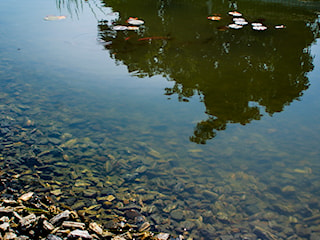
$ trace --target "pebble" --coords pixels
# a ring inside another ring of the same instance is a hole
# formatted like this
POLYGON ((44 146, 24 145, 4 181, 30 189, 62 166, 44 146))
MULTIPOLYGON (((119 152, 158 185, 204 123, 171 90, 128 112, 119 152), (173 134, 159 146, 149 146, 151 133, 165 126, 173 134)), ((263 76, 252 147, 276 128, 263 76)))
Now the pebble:
POLYGON ((288 185, 282 188, 282 192, 286 194, 294 194, 296 191, 295 187, 293 186, 288 185))
POLYGON ((319 240, 320 238, 320 233, 318 232, 313 232, 312 234, 311 232, 310 239, 311 240, 319 240))
POLYGON ((156 235, 155 238, 155 239, 160 240, 168 240, 170 236, 170 234, 166 233, 160 233, 156 235))
POLYGON ((79 239, 77 238, 86 239, 92 239, 92 237, 87 230, 81 230, 77 229, 72 231, 68 234, 68 238, 75 238, 79 239))
POLYGON ((17 236, 18 235, 13 232, 6 232, 3 238, 5 240, 15 239, 17 236))
POLYGON ((61 221, 68 219, 69 219, 69 217, 71 213, 69 210, 66 210, 61 213, 57 215, 48 221, 50 222, 50 223, 54 225, 61 221))
POLYGON ((303 237, 308 237, 306 238, 310 237, 311 231, 309 228, 301 224, 296 224, 295 227, 296 232, 298 236, 303 237))
POLYGON ((47 240, 61 240, 63 239, 55 235, 51 234, 49 234, 46 239, 47 240))
POLYGON ((170 215, 171 217, 176 220, 182 220, 184 218, 184 214, 182 210, 180 209, 176 209, 172 211, 171 210, 170 215))
POLYGON ((87 197, 91 198, 97 195, 97 191, 93 189, 85 189, 83 193, 85 197, 87 197))
POLYGON ((33 192, 30 192, 26 193, 19 197, 19 200, 25 201, 29 201, 27 200, 31 199, 31 197, 32 197, 34 193, 33 192))

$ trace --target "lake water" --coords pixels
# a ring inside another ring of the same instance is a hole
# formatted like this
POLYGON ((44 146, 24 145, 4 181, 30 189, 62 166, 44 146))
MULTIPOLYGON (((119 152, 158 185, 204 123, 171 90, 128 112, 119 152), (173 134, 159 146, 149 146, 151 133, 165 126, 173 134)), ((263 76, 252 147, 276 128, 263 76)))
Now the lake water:
MULTIPOLYGON (((2 169, 8 168, 20 174, 31 190, 50 192, 57 200, 80 210, 96 203, 100 208, 86 214, 104 223, 126 206, 132 204, 138 205, 155 230, 185 235, 189 239, 307 239, 320 239, 320 162, 320 72, 319 5, 317 1, 308 2, 290 1, 168 1, 123 1, 71 0, 67 1, 41 0, 19 1, 13 0, 0 2, 0 104, 2 129, 8 123, 18 127, 20 132, 9 139, 20 143, 14 149, 2 148, 2 169), (146 22, 136 31, 115 31, 112 26, 125 25, 128 17, 138 17, 146 22), (228 11, 240 11, 249 24, 238 30, 224 27, 233 22, 228 11), (265 31, 256 31, 250 26, 252 22, 260 22, 269 28, 265 31), (48 15, 64 15, 66 19, 51 21, 43 20, 48 15), (36 164, 21 161, 21 155, 37 157, 36 164), (102 197, 111 195, 116 198, 108 202, 102 201, 102 197), (220 21, 207 20, 212 15, 221 17, 220 21), (275 29, 282 24, 285 28, 275 29)), ((5 135, 1 135, 2 146, 7 141, 5 135)))

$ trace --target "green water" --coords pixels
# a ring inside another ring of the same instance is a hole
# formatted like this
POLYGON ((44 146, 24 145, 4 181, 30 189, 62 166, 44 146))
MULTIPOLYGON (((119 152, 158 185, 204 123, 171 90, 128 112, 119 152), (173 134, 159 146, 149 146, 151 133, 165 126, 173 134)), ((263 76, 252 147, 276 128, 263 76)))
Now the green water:
POLYGON ((120 202, 125 198, 141 198, 147 206, 156 206, 157 210, 149 212, 149 218, 171 219, 171 223, 165 222, 160 230, 176 232, 177 228, 196 222, 188 234, 195 239, 217 237, 241 225, 256 224, 255 220, 270 224, 266 228, 280 240, 295 236, 305 240, 320 232, 316 227, 318 222, 305 219, 318 214, 319 204, 320 137, 319 72, 320 63, 319 22, 317 3, 252 1, 105 1, 43 1, 34 0, 26 2, 13 1, 0 3, 0 106, 2 119, 10 117, 22 122, 29 118, 42 133, 35 141, 41 150, 60 147, 69 158, 45 159, 50 166, 57 164, 52 173, 39 170, 40 179, 62 189, 64 194, 57 198, 66 203, 70 190, 76 192, 79 201, 87 201, 82 189, 74 189, 74 184, 80 181, 92 181, 86 188, 94 189, 102 197, 106 191, 115 195, 120 202), (237 9, 249 22, 262 21, 269 29, 263 32, 253 31, 250 25, 238 30, 222 28, 233 21, 227 13, 237 9), (125 24, 128 17, 138 17, 146 21, 139 31, 112 31, 112 25, 125 24), (184 218, 179 220, 172 218, 170 207, 184 211, 184 218), (56 21, 43 21, 45 15, 66 15, 67 19, 56 21), (217 22, 206 19, 210 14, 219 14, 223 18, 217 22), (309 231, 306 235, 298 230, 299 223, 309 231), (274 29, 278 24, 284 24, 286 29, 274 29), (62 160, 68 163, 59 173, 62 160), (150 200, 149 195, 155 195, 158 201, 150 200), (283 226, 272 228, 270 222, 283 226), (63 184, 52 183, 56 180, 63 184))

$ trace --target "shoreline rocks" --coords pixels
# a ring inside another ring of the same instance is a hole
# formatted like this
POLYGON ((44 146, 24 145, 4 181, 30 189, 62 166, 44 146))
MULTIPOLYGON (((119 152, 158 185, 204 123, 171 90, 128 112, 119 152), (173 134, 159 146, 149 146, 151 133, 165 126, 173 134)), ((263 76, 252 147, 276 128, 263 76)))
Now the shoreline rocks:
MULTIPOLYGON (((20 195, 17 193, 12 193, 11 189, 5 189, 1 191, 0 206, 0 239, 7 240, 13 239, 18 240, 56 240, 79 239, 105 239, 120 240, 141 239, 163 240, 176 239, 168 233, 161 232, 155 233, 150 231, 150 223, 145 221, 141 224, 136 220, 132 223, 123 216, 113 219, 113 226, 107 229, 98 223, 84 217, 76 211, 69 209, 65 209, 60 206, 54 205, 50 198, 45 195, 40 195, 30 192, 20 195)), ((145 219, 141 213, 135 214, 141 218, 138 219, 145 219)))

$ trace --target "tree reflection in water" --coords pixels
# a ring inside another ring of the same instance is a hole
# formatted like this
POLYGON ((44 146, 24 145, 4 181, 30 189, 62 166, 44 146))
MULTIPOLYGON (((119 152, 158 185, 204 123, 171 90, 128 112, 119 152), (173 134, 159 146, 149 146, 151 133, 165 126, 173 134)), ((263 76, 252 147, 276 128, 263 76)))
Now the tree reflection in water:
POLYGON ((280 4, 245 1, 239 4, 219 0, 205 1, 192 0, 188 1, 146 1, 142 0, 132 1, 109 0, 105 4, 121 14, 116 24, 124 24, 129 17, 138 17, 145 20, 146 25, 138 31, 113 31, 110 27, 113 23, 101 21, 99 25, 100 36, 113 59, 127 66, 129 72, 138 77, 150 77, 156 75, 161 75, 174 82, 174 86, 165 89, 165 94, 169 96, 177 95, 179 101, 186 101, 195 95, 199 95, 206 108, 207 119, 197 123, 191 141, 202 144, 216 136, 216 132, 225 129, 229 123, 239 123, 244 125, 254 120, 259 120, 264 112, 270 115, 281 111, 294 100, 298 100, 309 86, 309 82, 306 74, 313 69, 312 58, 309 47, 319 35, 319 27, 316 21, 317 15, 311 10, 299 7, 285 7, 280 4), (226 29, 222 27, 233 21, 227 13, 231 10, 240 10, 250 23, 259 19, 270 28, 264 32, 254 32, 249 25, 240 30, 226 29), (222 17, 222 21, 216 22, 207 20, 207 15, 218 12, 222 17), (277 24, 285 24, 288 28, 280 30, 273 28, 277 24), (149 40, 140 40, 147 37, 153 38, 149 40))

